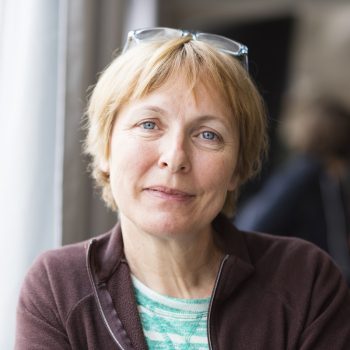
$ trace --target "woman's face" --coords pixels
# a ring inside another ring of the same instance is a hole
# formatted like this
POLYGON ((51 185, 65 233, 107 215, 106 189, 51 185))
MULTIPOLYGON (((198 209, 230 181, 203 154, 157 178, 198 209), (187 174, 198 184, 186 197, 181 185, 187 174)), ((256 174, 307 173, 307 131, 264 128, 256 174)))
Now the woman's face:
POLYGON ((150 234, 166 238, 179 238, 210 229, 212 221, 222 208, 228 191, 233 191, 236 186, 235 170, 237 161, 239 140, 230 110, 224 99, 215 89, 201 83, 197 85, 193 93, 182 79, 170 82, 144 98, 128 104, 118 113, 113 130, 110 145, 110 156, 107 167, 110 173, 110 179, 113 196, 118 207, 120 219, 123 226, 150 234))

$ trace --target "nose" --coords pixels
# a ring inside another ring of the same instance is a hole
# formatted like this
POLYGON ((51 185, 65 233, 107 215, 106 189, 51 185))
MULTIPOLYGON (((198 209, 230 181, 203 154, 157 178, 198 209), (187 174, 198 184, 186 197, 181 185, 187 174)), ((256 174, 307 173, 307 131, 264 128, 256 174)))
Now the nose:
POLYGON ((189 152, 189 146, 186 141, 185 137, 180 135, 173 135, 171 138, 170 135, 162 142, 161 149, 159 158, 158 165, 161 169, 168 169, 172 173, 176 173, 180 172, 183 173, 187 173, 191 168, 191 164, 189 152))

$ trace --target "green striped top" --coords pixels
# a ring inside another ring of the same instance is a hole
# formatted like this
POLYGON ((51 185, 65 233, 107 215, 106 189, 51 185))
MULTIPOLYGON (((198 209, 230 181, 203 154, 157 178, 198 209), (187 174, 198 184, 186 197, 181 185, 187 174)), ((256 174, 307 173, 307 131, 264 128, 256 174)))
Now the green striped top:
POLYGON ((184 350, 188 349, 195 350, 204 350, 208 349, 207 327, 207 317, 210 298, 196 299, 187 299, 175 298, 162 295, 150 289, 139 281, 135 276, 132 276, 136 299, 137 304, 147 344, 150 350, 157 349, 167 349, 184 350))

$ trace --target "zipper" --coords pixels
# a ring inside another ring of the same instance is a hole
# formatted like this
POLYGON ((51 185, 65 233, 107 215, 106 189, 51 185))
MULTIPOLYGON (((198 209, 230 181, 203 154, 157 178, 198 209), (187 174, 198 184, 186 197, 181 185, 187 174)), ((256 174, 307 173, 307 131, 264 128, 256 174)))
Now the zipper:
POLYGON ((216 279, 214 286, 212 295, 209 306, 208 313, 207 324, 208 344, 209 350, 211 350, 213 349, 212 345, 212 341, 210 331, 210 324, 212 307, 216 292, 219 281, 222 271, 224 265, 226 261, 229 257, 229 255, 225 255, 220 265, 220 266, 216 279))
POLYGON ((86 263, 87 263, 87 268, 89 277, 97 303, 98 309, 103 320, 104 324, 111 336, 114 341, 121 350, 126 350, 120 343, 116 337, 115 336, 109 325, 104 313, 103 310, 98 294, 96 285, 92 275, 91 260, 90 262, 92 246, 95 241, 95 239, 91 239, 89 243, 88 247, 86 263))

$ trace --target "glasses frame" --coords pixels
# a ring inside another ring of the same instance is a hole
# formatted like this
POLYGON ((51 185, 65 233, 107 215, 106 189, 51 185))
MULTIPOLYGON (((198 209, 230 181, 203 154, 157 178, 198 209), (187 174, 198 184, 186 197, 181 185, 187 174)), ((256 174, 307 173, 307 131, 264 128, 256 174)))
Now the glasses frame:
POLYGON ((169 40, 182 37, 190 36, 192 41, 202 41, 214 47, 219 51, 230 55, 237 59, 248 72, 248 47, 236 41, 220 35, 195 31, 162 27, 153 27, 151 28, 143 28, 130 31, 128 33, 127 39, 122 52, 123 53, 143 42, 148 42, 160 40, 169 40))

